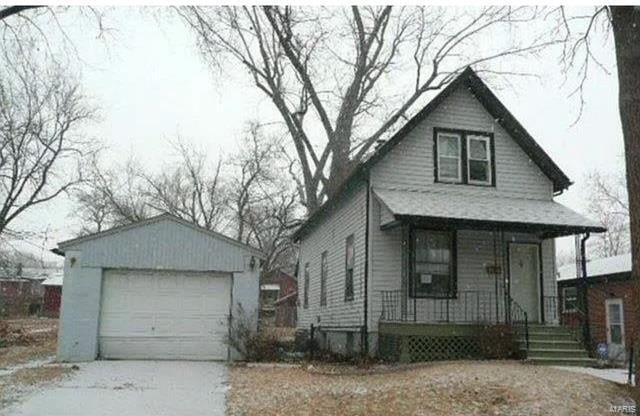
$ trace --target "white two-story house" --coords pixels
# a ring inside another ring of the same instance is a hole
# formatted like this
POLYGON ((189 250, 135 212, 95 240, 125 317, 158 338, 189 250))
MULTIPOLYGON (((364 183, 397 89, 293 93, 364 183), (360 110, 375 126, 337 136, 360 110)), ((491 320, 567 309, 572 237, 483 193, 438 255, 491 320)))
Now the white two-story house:
POLYGON ((555 237, 604 231, 602 227, 553 200, 572 184, 569 179, 474 72, 469 67, 352 173, 338 193, 313 214, 294 235, 300 246, 298 279, 299 285, 298 329, 313 331, 314 338, 327 348, 343 352, 365 351, 373 355, 391 349, 391 355, 408 354, 412 360, 420 359, 419 351, 430 350, 432 356, 466 355, 479 328, 489 325, 510 325, 522 332, 557 323, 555 271, 555 237))

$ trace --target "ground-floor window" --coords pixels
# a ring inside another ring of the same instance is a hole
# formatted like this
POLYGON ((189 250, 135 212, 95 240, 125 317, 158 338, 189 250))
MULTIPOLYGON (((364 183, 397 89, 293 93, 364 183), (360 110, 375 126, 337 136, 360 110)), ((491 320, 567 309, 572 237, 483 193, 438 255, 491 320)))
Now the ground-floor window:
POLYGON ((613 344, 624 345, 624 333, 623 310, 623 306, 622 299, 608 299, 605 301, 607 325, 607 344, 613 344))
POLYGON ((411 281, 412 295, 416 297, 428 297, 441 298, 456 297, 455 249, 455 233, 448 231, 438 231, 415 229, 412 231, 411 252, 411 281))

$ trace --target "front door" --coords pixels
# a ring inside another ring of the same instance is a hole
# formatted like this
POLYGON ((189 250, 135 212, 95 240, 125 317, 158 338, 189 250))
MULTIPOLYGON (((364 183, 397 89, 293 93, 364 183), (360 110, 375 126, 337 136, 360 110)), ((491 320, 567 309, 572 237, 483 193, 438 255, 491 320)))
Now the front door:
POLYGON ((510 292, 511 298, 527 312, 529 322, 540 322, 539 308, 540 304, 539 287, 540 266, 539 261, 539 246, 535 244, 513 243, 509 245, 509 266, 510 292))

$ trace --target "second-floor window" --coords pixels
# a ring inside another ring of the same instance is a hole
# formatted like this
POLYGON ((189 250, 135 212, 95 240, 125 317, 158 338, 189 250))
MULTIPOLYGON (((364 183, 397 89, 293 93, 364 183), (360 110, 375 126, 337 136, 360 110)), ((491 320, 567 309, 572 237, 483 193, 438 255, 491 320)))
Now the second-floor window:
POLYGON ((445 182, 461 182, 462 178, 461 165, 461 135, 450 133, 442 132, 437 134, 437 180, 445 182))
POLYGON ((328 272, 327 253, 328 252, 324 251, 321 256, 321 264, 320 287, 320 305, 324 307, 327 303, 327 289, 326 284, 328 272))
POLYGON ((467 138, 467 161, 468 183, 477 184, 491 185, 492 182, 491 177, 491 141, 489 136, 475 135, 467 135, 466 140, 467 138))
POLYGON ((436 128, 434 138, 434 150, 435 178, 436 182, 455 183, 490 186, 495 185, 495 162, 493 158, 494 151, 493 146, 493 137, 491 133, 482 133, 462 130, 444 129, 436 128))
POLYGON ((354 299, 354 259, 355 255, 354 246, 354 236, 353 234, 346 238, 345 259, 345 301, 350 301, 354 299))

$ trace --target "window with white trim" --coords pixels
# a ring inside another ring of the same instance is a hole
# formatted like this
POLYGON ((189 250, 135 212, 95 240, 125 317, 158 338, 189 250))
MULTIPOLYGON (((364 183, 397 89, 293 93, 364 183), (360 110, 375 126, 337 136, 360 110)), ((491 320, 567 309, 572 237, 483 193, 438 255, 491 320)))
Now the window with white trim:
POLYGON ((437 137, 437 177, 438 181, 447 182, 461 182, 462 178, 461 165, 461 137, 459 134, 444 132, 438 132, 437 137))
POLYGON ((488 136, 474 135, 469 135, 466 137, 467 141, 467 167, 468 183, 473 184, 490 185, 492 184, 491 159, 491 141, 488 136))

